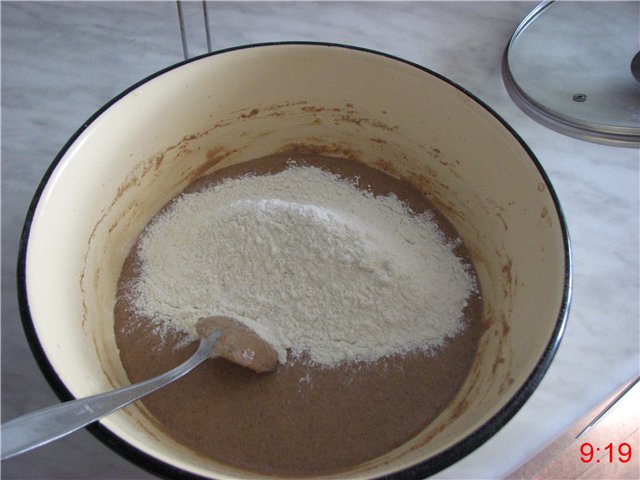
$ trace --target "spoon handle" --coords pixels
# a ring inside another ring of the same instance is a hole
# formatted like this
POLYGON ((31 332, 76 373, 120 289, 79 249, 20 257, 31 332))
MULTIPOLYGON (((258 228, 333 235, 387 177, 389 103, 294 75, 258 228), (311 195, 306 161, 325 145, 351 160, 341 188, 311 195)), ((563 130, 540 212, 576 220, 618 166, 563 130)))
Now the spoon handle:
POLYGON ((83 427, 182 377, 210 356, 212 344, 222 332, 216 331, 202 341, 197 351, 184 363, 165 373, 140 383, 112 391, 48 407, 6 422, 0 427, 1 443, 1 459, 4 460, 20 454, 58 439, 83 427))

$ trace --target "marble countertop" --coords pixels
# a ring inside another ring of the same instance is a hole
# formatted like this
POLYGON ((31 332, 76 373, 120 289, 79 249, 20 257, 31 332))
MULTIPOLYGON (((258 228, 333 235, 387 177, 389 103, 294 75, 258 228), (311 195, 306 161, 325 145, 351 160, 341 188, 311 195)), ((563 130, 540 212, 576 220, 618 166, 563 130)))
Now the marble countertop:
MULTIPOLYGON (((537 3, 517 2, 326 2, 208 2, 213 49, 259 42, 287 40, 329 41, 380 50, 421 64, 455 81, 485 101, 519 133, 532 149, 551 179, 564 210, 572 241, 574 269, 573 301, 566 333, 551 367, 532 397, 508 424, 478 450, 439 474, 438 478, 498 478, 506 476, 639 370, 639 150, 604 146, 573 139, 543 127, 522 113, 508 97, 501 78, 500 64, 503 51, 516 26, 537 3)), ((58 401, 32 358, 18 315, 15 272, 19 236, 32 194, 55 155, 77 128, 98 108, 132 83, 183 58, 175 2, 2 2, 2 417, 4 421, 58 401)), ((149 474, 126 461, 83 430, 52 444, 2 463, 2 478, 57 478, 136 479, 153 478, 149 474)), ((186 5, 187 22, 201 21, 200 1, 186 5)), ((191 54, 204 52, 204 29, 191 41, 191 54)), ((188 23, 191 32, 200 28, 188 23)))

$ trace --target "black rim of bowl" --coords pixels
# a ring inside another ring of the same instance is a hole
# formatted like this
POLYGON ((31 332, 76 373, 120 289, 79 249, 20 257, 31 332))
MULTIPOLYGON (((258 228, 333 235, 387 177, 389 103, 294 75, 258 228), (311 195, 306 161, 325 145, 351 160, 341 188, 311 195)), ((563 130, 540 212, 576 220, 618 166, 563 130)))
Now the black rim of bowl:
MULTIPOLYGON (((442 452, 421 462, 382 478, 395 479, 416 479, 432 475, 455 463, 476 449, 501 429, 525 403, 538 385, 546 372, 559 346, 567 321, 571 292, 571 254, 569 238, 565 220, 559 201, 548 177, 536 157, 518 134, 490 107, 464 88, 430 69, 390 54, 355 46, 324 42, 307 42, 288 41, 251 44, 224 49, 187 59, 154 73, 123 91, 99 109, 75 132, 53 160, 37 188, 27 213, 19 245, 17 272, 18 300, 23 327, 31 350, 45 378, 61 401, 66 401, 75 399, 55 371, 39 341, 30 313, 26 283, 26 259, 30 232, 34 214, 45 186, 61 159, 74 142, 100 115, 126 95, 153 79, 184 65, 204 58, 243 49, 289 45, 342 48, 382 56, 414 67, 445 82, 463 93, 492 114, 523 148, 537 169, 552 198, 559 221, 564 245, 564 279, 562 304, 550 339, 540 359, 527 379, 510 400, 492 417, 468 436, 442 452)), ((133 446, 97 422, 86 428, 97 438, 117 453, 153 474, 168 478, 202 479, 206 478, 173 466, 154 457, 133 446)))

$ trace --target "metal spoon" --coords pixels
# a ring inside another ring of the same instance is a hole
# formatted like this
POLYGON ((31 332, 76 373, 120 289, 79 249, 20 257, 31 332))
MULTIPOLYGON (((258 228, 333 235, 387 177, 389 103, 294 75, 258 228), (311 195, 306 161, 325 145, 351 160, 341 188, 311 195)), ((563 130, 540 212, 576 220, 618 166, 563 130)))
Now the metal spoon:
POLYGON ((186 361, 177 367, 163 374, 143 382, 109 392, 71 401, 45 408, 4 423, 1 427, 1 459, 5 460, 51 442, 67 435, 157 390, 182 377, 208 358, 220 356, 258 372, 268 371, 276 367, 277 355, 270 346, 255 333, 232 319, 225 317, 211 317, 198 320, 197 329, 203 337, 196 352, 186 361), (216 352, 214 346, 221 336, 225 351, 216 352))

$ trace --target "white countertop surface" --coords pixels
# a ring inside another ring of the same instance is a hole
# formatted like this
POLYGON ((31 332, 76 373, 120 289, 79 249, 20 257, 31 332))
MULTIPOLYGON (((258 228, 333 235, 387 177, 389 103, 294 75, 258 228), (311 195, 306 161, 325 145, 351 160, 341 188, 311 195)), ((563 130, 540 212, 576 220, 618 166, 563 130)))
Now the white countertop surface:
MULTIPOLYGON (((604 146, 569 138, 537 124, 514 106, 503 85, 500 72, 501 57, 512 32, 536 3, 528 2, 208 2, 213 49, 267 41, 306 40, 342 43, 374 49, 423 65, 455 81, 487 103, 519 133, 538 158, 556 190, 568 224, 573 249, 574 289, 569 321, 560 348, 540 386, 513 419, 483 446, 436 477, 441 478, 501 478, 519 466, 610 392, 639 371, 639 150, 604 146)), ((2 2, 2 421, 58 402, 31 355, 19 318, 15 273, 19 237, 30 200, 51 161, 76 129, 109 99, 145 76, 183 59, 175 2, 2 2)), ((54 443, 1 464, 3 479, 60 478, 141 479, 153 477, 117 455, 84 430, 54 443)), ((198 27, 199 41, 191 43, 192 54, 204 53, 204 28, 190 23, 191 32, 198 27)), ((201 21, 200 1, 187 4, 187 11, 201 21)))

